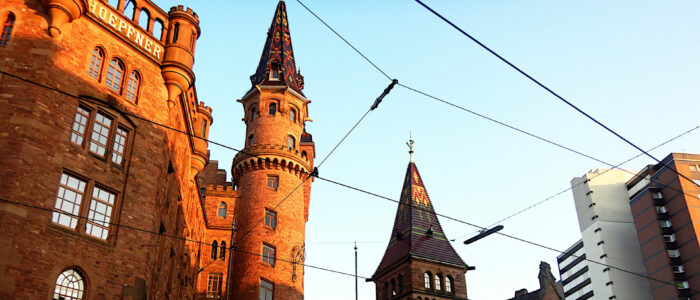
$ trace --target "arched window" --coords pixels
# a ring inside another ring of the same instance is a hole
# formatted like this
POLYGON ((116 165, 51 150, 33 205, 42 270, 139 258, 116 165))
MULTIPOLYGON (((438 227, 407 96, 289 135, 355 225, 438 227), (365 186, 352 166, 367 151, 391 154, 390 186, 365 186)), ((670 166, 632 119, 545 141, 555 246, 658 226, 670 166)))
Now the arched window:
POLYGON ((401 275, 398 276, 397 285, 397 289, 398 293, 402 293, 403 291, 403 276, 401 275))
POLYGON ((436 274, 434 278, 435 278, 435 289, 436 291, 440 291, 441 289, 441 279, 440 275, 436 274))
POLYGON ((179 29, 180 25, 179 23, 175 23, 174 25, 173 34, 171 42, 173 43, 177 42, 177 41, 179 37, 179 29))
POLYGON ((306 159, 307 157, 307 152, 306 151, 302 151, 301 155, 302 157, 302 158, 306 159))
POLYGON ((445 290, 447 293, 451 293, 453 292, 452 289, 453 281, 451 277, 449 276, 448 275, 445 279, 445 290))
POLYGON ((431 274, 429 272, 425 272, 427 273, 424 273, 424 286, 426 289, 430 289, 431 287, 431 274))
POLYGON ((9 42, 16 17, 15 17, 14 13, 10 12, 7 17, 4 23, 3 24, 3 28, 2 33, 0 37, 0 46, 5 46, 9 42))
POLYGON ((145 30, 147 30, 150 19, 150 14, 148 10, 143 8, 142 8, 139 15, 138 25, 145 30))
POLYGON ((159 19, 156 19, 154 23, 153 34, 153 36, 159 40, 159 41, 162 40, 162 37, 164 25, 163 21, 159 19))
POLYGON ((110 0, 108 1, 109 5, 110 5, 115 8, 118 8, 119 0, 110 0))
POLYGON ((222 202, 221 202, 218 207, 218 217, 225 218, 227 214, 227 207, 226 203, 222 202))
POLYGON ((71 268, 64 271, 59 275, 56 281, 53 299, 76 300, 83 299, 85 288, 85 283, 82 275, 75 269, 71 268))
POLYGON ((275 115, 277 111, 277 103, 273 102, 274 103, 270 103, 269 108, 269 114, 271 115, 275 115))
POLYGON ((134 16, 135 4, 133 0, 127 0, 123 10, 122 13, 126 16, 132 19, 133 19, 134 16), (129 13, 131 14, 126 14, 129 13))
POLYGON ((117 59, 112 59, 109 64, 107 73, 105 83, 109 88, 117 92, 119 92, 121 88, 122 81, 124 70, 124 65, 117 59))
POLYGON ((287 139, 287 147, 291 149, 294 149, 296 144, 295 142, 295 138, 293 136, 289 135, 287 139))
POLYGON ((296 111, 293 107, 292 109, 291 107, 289 115, 290 119, 292 122, 296 122, 296 111))
POLYGON ((213 241, 212 243, 211 250, 211 254, 209 255, 212 257, 210 258, 215 260, 217 257, 218 243, 217 241, 213 241))
POLYGON ((99 79, 104 58, 104 51, 100 48, 95 48, 92 53, 92 55, 88 72, 89 76, 95 78, 95 79, 99 79))
POLYGON ((252 146, 254 142, 254 135, 252 134, 251 133, 248 137, 248 146, 252 146))
POLYGON ((220 246, 220 250, 219 259, 221 260, 225 260, 226 252, 227 248, 226 246, 226 242, 224 241, 222 241, 220 246))
POLYGON ((392 278, 391 281, 391 296, 396 296, 397 294, 396 284, 395 279, 392 278))
POLYGON ((256 116, 256 110, 255 106, 252 106, 250 109, 250 120, 253 121, 255 120, 256 116))
POLYGON ((132 102, 136 102, 137 97, 139 89, 140 79, 140 75, 135 71, 134 71, 130 73, 126 90, 126 98, 132 102))

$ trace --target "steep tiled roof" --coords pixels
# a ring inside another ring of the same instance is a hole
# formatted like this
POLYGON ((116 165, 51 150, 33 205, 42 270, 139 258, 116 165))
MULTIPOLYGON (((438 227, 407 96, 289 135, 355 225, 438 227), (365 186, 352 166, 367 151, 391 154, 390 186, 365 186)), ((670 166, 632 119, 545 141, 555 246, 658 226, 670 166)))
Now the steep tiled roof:
POLYGON ((390 241, 383 257, 374 275, 376 275, 391 267, 396 263, 410 257, 427 259, 452 265, 467 266, 453 248, 442 229, 417 168, 414 162, 410 162, 408 166, 397 211, 390 241), (427 233, 432 227, 432 235, 427 233))
POLYGON ((266 81, 267 77, 266 75, 272 64, 278 64, 280 67, 281 81, 289 87, 300 93, 304 86, 303 80, 303 76, 297 72, 291 39, 285 3, 284 1, 279 1, 270 27, 268 31, 267 37, 260 61, 255 73, 250 78, 253 86, 260 84, 266 81))

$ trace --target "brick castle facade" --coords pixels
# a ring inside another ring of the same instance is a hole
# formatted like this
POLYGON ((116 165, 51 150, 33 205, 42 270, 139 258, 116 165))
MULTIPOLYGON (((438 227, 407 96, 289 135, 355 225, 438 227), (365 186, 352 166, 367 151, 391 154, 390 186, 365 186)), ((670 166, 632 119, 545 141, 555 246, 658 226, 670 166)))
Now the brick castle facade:
POLYGON ((245 111, 245 150, 233 159, 231 183, 216 161, 209 161, 207 137, 213 121, 212 110, 197 98, 193 68, 196 45, 200 32, 198 14, 179 5, 165 12, 149 0, 1 0, 0 18, 4 26, 0 42, 0 165, 2 169, 0 184, 0 299, 273 299, 303 299, 304 237, 309 208, 314 152, 312 137, 304 129, 310 101, 302 94, 303 78, 296 70, 284 2, 278 4, 258 68, 251 77, 252 89, 239 100, 245 111))

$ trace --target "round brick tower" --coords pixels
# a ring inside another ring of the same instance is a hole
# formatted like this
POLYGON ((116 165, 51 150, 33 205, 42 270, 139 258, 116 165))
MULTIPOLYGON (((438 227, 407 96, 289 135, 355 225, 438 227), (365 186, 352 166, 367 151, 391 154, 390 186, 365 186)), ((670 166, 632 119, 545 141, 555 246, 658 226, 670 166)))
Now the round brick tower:
POLYGON ((303 78, 296 70, 284 1, 279 1, 257 70, 251 77, 252 87, 239 101, 245 112, 244 121, 246 125, 245 149, 233 159, 232 168, 233 180, 240 198, 235 207, 236 217, 235 257, 230 285, 233 299, 270 299, 274 293, 274 299, 303 299, 303 267, 290 262, 304 263, 305 224, 308 219, 308 212, 312 178, 308 176, 313 168, 314 146, 311 136, 304 130, 308 115, 309 100, 302 94, 303 78))

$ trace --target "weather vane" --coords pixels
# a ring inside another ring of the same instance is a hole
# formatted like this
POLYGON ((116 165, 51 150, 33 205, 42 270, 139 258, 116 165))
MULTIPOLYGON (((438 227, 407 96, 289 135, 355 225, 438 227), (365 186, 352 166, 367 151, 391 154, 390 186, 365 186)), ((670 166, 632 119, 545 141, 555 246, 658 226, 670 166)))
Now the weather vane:
POLYGON ((413 150, 414 145, 414 141, 412 138, 411 133, 409 133, 409 138, 410 138, 408 142, 406 142, 406 144, 409 148, 410 160, 412 162, 414 161, 413 156, 414 151, 413 150))

